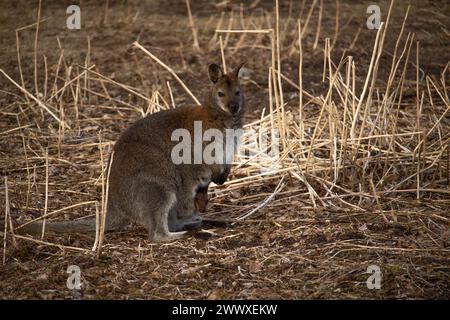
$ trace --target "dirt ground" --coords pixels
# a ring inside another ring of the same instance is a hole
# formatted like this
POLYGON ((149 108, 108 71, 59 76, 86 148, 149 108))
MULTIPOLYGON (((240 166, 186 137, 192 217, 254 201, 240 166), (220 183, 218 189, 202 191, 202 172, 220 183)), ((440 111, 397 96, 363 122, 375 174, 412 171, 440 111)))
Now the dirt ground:
MULTIPOLYGON (((0 266, 0 299, 304 299, 367 298, 371 299, 450 298, 450 194, 448 154, 443 153, 438 168, 424 173, 424 181, 430 181, 420 199, 408 191, 383 197, 377 202, 372 198, 346 195, 347 207, 335 205, 312 204, 306 186, 291 177, 282 193, 252 216, 230 228, 216 229, 195 233, 184 240, 166 244, 148 243, 145 230, 107 234, 101 258, 97 259, 95 255, 18 239, 15 246, 9 236, 4 263, 0 266), (381 289, 369 290, 366 285, 369 265, 379 265, 382 274, 381 289), (81 290, 67 290, 67 268, 71 265, 81 267, 81 290)), ((86 65, 94 64, 98 72, 149 97, 156 89, 170 102, 170 95, 166 82, 170 81, 175 103, 178 107, 194 102, 166 70, 131 45, 136 40, 171 67, 197 97, 205 95, 207 80, 206 67, 211 62, 221 63, 221 49, 214 37, 219 18, 223 15, 222 29, 243 29, 240 10, 245 17, 259 18, 274 27, 274 1, 191 1, 191 8, 198 33, 201 52, 195 50, 185 1, 107 1, 80 1, 82 30, 67 30, 66 25, 66 8, 72 1, 44 1, 42 5, 37 54, 38 96, 44 95, 46 63, 50 89, 62 49, 65 63, 78 73, 86 65), (235 18, 229 27, 230 11, 235 18)), ((48 212, 79 203, 100 200, 102 191, 98 181, 101 170, 97 141, 99 131, 107 149, 129 124, 140 118, 139 114, 126 106, 118 110, 92 94, 80 101, 78 130, 67 130, 63 141, 58 141, 58 124, 34 108, 20 109, 14 102, 25 96, 0 73, 0 171, 9 177, 8 193, 11 216, 21 222, 43 215, 45 202, 45 162, 41 155, 48 146, 50 159, 48 212), (28 143, 28 161, 26 165, 23 146, 28 143), (30 191, 27 187, 30 174, 33 182, 30 191)), ((356 86, 360 91, 371 60, 376 31, 365 28, 367 6, 373 1, 325 1, 317 48, 313 49, 319 12, 317 6, 312 12, 310 26, 303 37, 303 88, 313 96, 326 96, 328 85, 322 80, 324 38, 335 39, 331 56, 336 65, 343 54, 353 56, 357 70, 356 86), (336 36, 336 11, 339 7, 339 28, 336 36)), ((431 78, 439 80, 450 59, 450 4, 446 1, 398 1, 394 5, 378 73, 380 85, 388 78, 395 46, 407 7, 411 5, 405 31, 413 33, 420 45, 420 69, 431 78)), ((267 72, 270 65, 270 42, 263 39, 254 48, 251 34, 240 44, 238 35, 223 36, 228 66, 244 60, 251 79, 243 83, 248 107, 247 122, 259 119, 262 108, 269 108, 267 72)), ((20 84, 16 44, 16 29, 36 22, 39 1, 0 1, 0 69, 20 84)), ((253 208, 273 192, 278 180, 268 179, 253 185, 215 187, 206 216, 233 219, 253 208)), ((298 83, 298 51, 289 52, 296 37, 296 25, 303 1, 280 1, 281 41, 281 69, 294 83, 298 83)), ((35 26, 19 32, 21 61, 25 87, 35 95, 34 78, 35 26)), ((95 235, 73 235, 59 236, 47 234, 46 242, 91 249, 95 235)), ((136 97, 116 86, 107 86, 110 96, 129 105, 143 104, 136 97)), ((288 110, 298 110, 298 90, 283 82, 283 90, 288 110)), ((95 214, 93 203, 65 211, 61 217, 66 219, 95 214)), ((404 101, 415 107, 415 81, 405 82, 404 101)), ((440 124, 441 140, 449 145, 450 114, 446 113, 440 124)), ((2 181, 0 188, 1 214, 3 218, 6 190, 2 181)), ((379 1, 384 22, 390 1, 379 1)), ((311 183, 321 196, 329 195, 320 183, 311 183)), ((312 1, 307 0, 301 16, 303 24, 312 1)), ((438 98, 434 102, 438 119, 446 105, 439 105, 438 98)), ((397 183, 408 175, 400 169, 394 178, 397 183)), ((407 70, 407 79, 415 79, 415 67, 407 70)), ((64 117, 71 118, 75 111, 71 106, 64 117)), ((309 105, 309 112, 317 117, 318 110, 309 105)), ((415 63, 415 41, 410 58, 415 63)), ((341 186, 347 191, 352 187, 344 181, 341 186)), ((240 171, 233 174, 231 179, 241 178, 240 171)), ((247 29, 260 28, 248 22, 247 29)), ((413 181, 403 189, 414 189, 413 181)), ((449 88, 448 77, 443 87, 449 88)))

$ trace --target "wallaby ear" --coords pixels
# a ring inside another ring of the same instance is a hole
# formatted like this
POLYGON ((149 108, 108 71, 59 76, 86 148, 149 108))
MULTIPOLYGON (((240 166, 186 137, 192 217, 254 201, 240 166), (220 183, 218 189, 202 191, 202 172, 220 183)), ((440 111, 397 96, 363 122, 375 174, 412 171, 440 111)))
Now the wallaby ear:
POLYGON ((223 72, 221 68, 221 67, 214 63, 213 63, 208 66, 208 72, 209 78, 213 83, 217 83, 218 80, 223 76, 223 72))
POLYGON ((245 61, 241 62, 235 67, 235 68, 232 73, 235 77, 236 79, 239 78, 239 74, 240 70, 246 63, 245 61))

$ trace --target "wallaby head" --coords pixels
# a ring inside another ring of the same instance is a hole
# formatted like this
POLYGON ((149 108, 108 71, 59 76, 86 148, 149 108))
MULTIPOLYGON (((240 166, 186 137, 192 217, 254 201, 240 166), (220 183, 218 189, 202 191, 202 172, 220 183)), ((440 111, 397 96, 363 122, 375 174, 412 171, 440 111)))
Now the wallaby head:
POLYGON ((208 66, 208 74, 212 84, 210 91, 210 102, 208 107, 212 109, 216 113, 221 114, 224 116, 230 116, 235 117, 241 115, 244 111, 244 96, 241 90, 239 80, 239 72, 244 63, 240 63, 233 71, 225 75, 219 65, 213 63, 208 66))

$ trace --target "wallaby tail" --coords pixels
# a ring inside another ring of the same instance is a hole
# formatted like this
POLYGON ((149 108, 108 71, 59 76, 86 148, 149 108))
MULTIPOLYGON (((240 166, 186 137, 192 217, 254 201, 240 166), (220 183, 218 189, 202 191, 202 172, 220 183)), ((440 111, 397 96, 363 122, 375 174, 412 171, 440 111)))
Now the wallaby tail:
MULTIPOLYGON (((46 222, 45 231, 57 233, 84 233, 95 232, 96 228, 96 224, 95 217, 74 221, 66 221, 46 222)), ((43 221, 36 221, 31 223, 27 224, 22 227, 15 228, 15 233, 22 234, 36 235, 42 233, 42 229, 43 221)))
MULTIPOLYGON (((51 222, 47 221, 45 227, 45 231, 57 233, 95 233, 96 229, 96 217, 91 217, 73 221, 53 221, 51 222)), ((25 234, 34 235, 41 234, 43 222, 41 220, 29 223, 25 223, 23 226, 13 222, 14 233, 25 235, 25 234)), ((109 216, 106 219, 105 231, 120 231, 127 230, 129 226, 128 222, 121 219, 114 219, 109 216)), ((3 231, 4 227, 4 219, 0 219, 0 231, 3 231)))

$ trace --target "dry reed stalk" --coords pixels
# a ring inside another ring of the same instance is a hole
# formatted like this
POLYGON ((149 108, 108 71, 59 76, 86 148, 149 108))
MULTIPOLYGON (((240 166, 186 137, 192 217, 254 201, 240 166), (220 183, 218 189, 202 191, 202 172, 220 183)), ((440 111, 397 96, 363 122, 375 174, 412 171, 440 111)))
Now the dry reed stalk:
POLYGON ((106 224, 107 207, 108 203, 109 189, 109 182, 110 172, 112 165, 114 157, 114 151, 111 152, 110 160, 108 166, 106 183, 106 187, 104 187, 104 180, 102 177, 102 219, 100 229, 100 230, 97 253, 97 259, 100 257, 103 243, 106 224), (105 193, 103 197, 103 189, 105 189, 104 193, 105 193))
POLYGON ((272 131, 275 129, 274 120, 274 110, 273 106, 272 87, 272 77, 273 73, 272 71, 272 67, 269 68, 268 81, 269 100, 269 102, 270 114, 269 112, 270 118, 271 129, 272 131))
POLYGON ((313 3, 312 3, 307 15, 306 20, 304 24, 303 30, 301 36, 303 39, 304 34, 306 31, 309 24, 310 18, 315 7, 317 2, 317 0, 313 0, 313 3))
MULTIPOLYGON (((89 68, 85 70, 99 77, 109 83, 116 85, 125 90, 131 93, 148 102, 150 102, 150 98, 138 92, 137 91, 136 89, 118 82, 107 77, 91 69, 95 67, 94 65, 89 68)), ((85 89, 88 91, 91 89, 85 89)))
POLYGON ((168 81, 166 81, 167 89, 168 87, 170 97, 171 99, 172 107, 175 108, 176 108, 176 106, 172 91, 170 84, 170 82, 168 81))
POLYGON ((243 5, 244 4, 240 3, 239 10, 239 16, 241 27, 242 29, 246 29, 246 27, 243 10, 243 5))
POLYGON ((97 251, 98 243, 99 243, 100 231, 100 215, 99 210, 98 201, 95 201, 95 210, 96 214, 95 227, 95 238, 93 246, 91 250, 92 251, 94 252, 97 251))
POLYGON ((101 256, 100 255, 101 247, 103 240, 104 232, 104 228, 106 220, 106 210, 105 205, 106 201, 105 188, 105 171, 103 151, 102 142, 101 131, 98 135, 98 146, 100 154, 101 176, 101 214, 100 225, 95 227, 97 228, 95 229, 99 229, 99 238, 97 244, 97 257, 101 256))
POLYGON ((104 26, 105 25, 106 25, 108 21, 109 1, 110 0, 106 0, 104 9, 103 21, 102 21, 104 26))
POLYGON ((217 30, 221 30, 220 29, 222 25, 223 20, 225 13, 226 12, 221 12, 221 15, 215 29, 216 31, 213 36, 210 40, 209 42, 210 46, 217 43, 217 39, 218 35, 217 30))
POLYGON ((36 28, 34 46, 34 75, 35 95, 37 97, 39 97, 38 78, 37 61, 38 41, 39 30, 41 10, 41 4, 42 0, 39 0, 37 17, 36 28))
MULTIPOLYGON (((60 53, 59 59, 58 60, 57 67, 55 73, 54 81, 53 85, 52 90, 53 95, 55 96, 58 95, 54 93, 56 93, 58 89, 57 85, 57 81, 59 76, 59 71, 63 60, 63 56, 64 52, 63 49, 60 53)), ((51 100, 51 99, 52 98, 48 99, 51 100)))
POLYGON ((183 88, 191 97, 195 102, 198 105, 202 105, 199 101, 192 93, 184 83, 177 75, 173 70, 173 69, 169 67, 155 56, 137 42, 134 42, 133 45, 134 46, 140 49, 154 60, 172 74, 174 77, 180 84, 183 88))
POLYGON ((349 51, 353 50, 354 47, 356 43, 363 28, 363 26, 360 26, 355 34, 355 35, 348 49, 349 51))
POLYGON ((5 72, 3 69, 0 69, 0 72, 13 84, 21 91, 26 95, 36 102, 38 105, 48 113, 56 120, 62 125, 69 129, 70 129, 70 127, 67 123, 60 120, 44 103, 34 96, 24 88, 22 87, 16 82, 7 74, 5 72))
POLYGON ((290 25, 290 24, 292 17, 293 5, 293 1, 291 0, 289 1, 288 14, 288 18, 286 19, 282 33, 284 36, 283 42, 288 34, 288 32, 287 31, 290 25))
MULTIPOLYGON (((311 138, 311 142, 307 158, 308 162, 312 159, 311 158, 314 142, 320 129, 319 130, 319 125, 322 118, 324 112, 327 106, 327 101, 328 101, 330 97, 332 92, 332 88, 333 88, 338 75, 339 75, 339 69, 341 68, 342 64, 342 62, 337 68, 336 72, 334 74, 330 80, 329 89, 325 98, 315 125, 314 128, 313 134, 311 138)), ((330 53, 328 50, 328 57, 330 53)), ((327 44, 330 41, 326 41, 327 44)), ((331 73, 330 76, 331 78, 331 73)))
POLYGON ((228 34, 235 33, 248 33, 253 34, 251 33, 260 34, 268 34, 272 33, 272 29, 260 29, 250 30, 252 29, 242 30, 224 29, 216 29, 215 32, 218 33, 224 33, 228 34))
POLYGON ((192 32, 193 42, 193 47, 195 52, 201 52, 200 46, 199 45, 197 28, 195 27, 194 20, 192 16, 190 5, 190 1, 188 0, 186 0, 187 12, 188 10, 189 24, 192 32))
MULTIPOLYGON (((26 200, 25 209, 28 210, 29 201, 31 188, 31 184, 30 173, 28 157, 27 148, 26 149, 25 139, 23 131, 22 131, 21 135, 22 145, 23 150, 25 159, 25 163, 27 174, 27 189, 26 200)), ((22 127, 21 126, 19 116, 17 115, 16 117, 19 127, 24 128, 28 126, 22 127)))
MULTIPOLYGON (((22 62, 20 56, 20 46, 19 35, 19 31, 21 31, 34 27, 38 28, 38 25, 43 22, 49 19, 45 18, 29 25, 16 29, 16 42, 17 58, 17 62, 19 69, 20 80, 22 84, 22 87, 25 88, 25 83, 23 77, 22 66, 22 62)), ((29 101, 28 96, 24 96, 28 103, 29 101)))
POLYGON ((90 201, 86 201, 79 203, 71 205, 58 209, 46 214, 26 222, 16 227, 16 229, 18 229, 22 228, 27 225, 33 223, 42 219, 50 217, 56 215, 56 214, 67 210, 76 208, 82 206, 95 203, 97 202, 92 200, 90 201))
POLYGON ((221 54, 222 64, 223 71, 226 75, 227 71, 226 60, 225 61, 224 48, 221 34, 219 37, 219 41, 221 54))
MULTIPOLYGON (((396 71, 398 67, 402 57, 403 57, 404 51, 402 53, 397 62, 396 61, 397 52, 399 45, 400 41, 402 37, 405 26, 409 12, 410 6, 408 6, 404 17, 399 35, 397 38, 392 59, 391 69, 389 74, 388 81, 386 85, 386 90, 385 97, 383 100, 381 110, 382 108, 382 118, 383 120, 386 116, 387 107, 386 107, 388 96, 389 98, 390 93, 390 89, 392 85, 392 83, 396 74, 396 71)), ((405 49, 406 47, 406 42, 405 44, 405 49)))
POLYGON ((355 137, 355 129, 359 114, 361 106, 365 96, 369 82, 370 77, 374 66, 374 62, 376 58, 377 54, 378 45, 379 39, 381 32, 383 29, 383 22, 378 30, 375 41, 374 48, 372 52, 372 55, 366 79, 361 95, 360 95, 358 104, 356 108, 355 115, 352 124, 350 132, 350 137, 353 138, 355 137))
POLYGON ((327 63, 327 53, 329 52, 328 48, 328 44, 329 44, 328 38, 326 38, 325 43, 324 51, 323 64, 322 81, 323 82, 325 82, 326 77, 327 63))
POLYGON ((286 140, 289 135, 289 128, 286 124, 285 107, 284 98, 281 79, 281 52, 280 45, 279 16, 279 4, 278 0, 276 0, 276 41, 277 72, 277 78, 278 92, 280 100, 279 104, 281 112, 281 118, 280 116, 281 124, 281 140, 284 150, 286 147, 286 140))
POLYGON ((447 154, 446 158, 447 158, 446 168, 447 184, 449 188, 450 186, 450 139, 447 144, 447 154))
MULTIPOLYGON (((19 73, 21 81, 22 87, 25 88, 25 85, 23 75, 21 59, 20 50, 19 30, 20 29, 16 29, 15 33, 16 35, 16 45, 17 57, 19 73)), ((28 103, 29 101, 29 100, 28 96, 24 96, 28 103)))
POLYGON ((322 20, 323 4, 323 0, 320 0, 319 10, 319 14, 317 26, 317 29, 313 46, 313 50, 316 50, 318 44, 320 33, 321 24, 322 20))
POLYGON ((80 252, 85 253, 89 253, 89 250, 82 248, 71 246, 67 246, 59 244, 49 242, 35 239, 33 238, 15 234, 14 237, 18 239, 26 240, 32 242, 42 245, 53 247, 56 247, 63 251, 66 250, 80 252))
POLYGON ((233 55, 236 54, 243 45, 245 42, 247 35, 247 33, 242 33, 232 52, 233 55))
MULTIPOLYGON (((322 98, 314 96, 308 92, 306 90, 302 89, 302 95, 303 95, 310 99, 310 100, 308 103, 312 102, 318 105, 322 105, 323 101, 322 98)), ((299 85, 295 83, 290 79, 288 77, 281 73, 281 78, 287 82, 287 83, 293 87, 298 90, 300 90, 300 89, 299 85)))
POLYGON ((283 175, 279 182, 272 194, 268 197, 256 207, 248 212, 236 218, 236 222, 234 222, 233 225, 237 222, 243 220, 247 218, 265 206, 283 189, 286 184, 287 183, 282 184, 284 180, 284 176, 283 175))
MULTIPOLYGON (((85 63, 84 65, 86 71, 89 67, 90 63, 91 46, 90 42, 90 38, 91 37, 87 36, 87 51, 85 59, 85 63)), ((87 73, 88 72, 85 72, 84 75, 84 86, 83 97, 86 98, 86 92, 89 87, 90 90, 90 84, 88 80, 87 73)), ((105 21, 106 19, 106 10, 108 9, 105 9, 105 21)), ((108 6, 108 4, 105 5, 108 6)))
MULTIPOLYGON (((419 130, 420 132, 421 128, 421 124, 420 122, 423 102, 424 94, 422 91, 422 95, 421 102, 419 102, 419 68, 420 70, 419 63, 419 41, 417 41, 416 44, 416 126, 414 131, 419 130)), ((417 191, 416 192, 416 199, 420 200, 420 177, 419 173, 420 169, 420 150, 417 159, 417 166, 416 187, 417 191)), ((421 137, 416 138, 419 140, 420 138, 421 137)))
MULTIPOLYGON (((450 105, 450 103, 447 96, 444 95, 444 92, 441 92, 433 80, 428 76, 427 75, 428 81, 432 84, 437 94, 438 92, 438 97, 441 99, 444 104, 449 105, 450 105)), ((444 89, 443 91, 445 91, 444 89)))
MULTIPOLYGON (((374 67, 372 73, 371 85, 369 91, 364 113, 363 120, 360 131, 360 137, 362 136, 363 130, 365 126, 367 112, 372 99, 373 89, 374 89, 377 76, 380 58, 383 51, 383 47, 387 30, 389 26, 394 0, 392 0, 390 5, 386 19, 386 22, 381 24, 379 30, 383 29, 381 36, 380 42, 377 46, 377 54, 374 67)), ((367 79, 370 78, 368 74, 367 79)), ((408 61, 408 59, 405 60, 408 61)), ((405 66, 406 69, 406 63, 405 66)), ((374 51, 375 53, 375 48, 374 51)))
POLYGON ((6 261, 6 256, 7 238, 7 230, 8 222, 10 211, 9 197, 8 188, 8 180, 6 174, 4 178, 5 192, 5 215, 4 226, 3 245, 3 265, 5 265, 6 261))
POLYGON ((46 148, 45 151, 45 195, 44 210, 44 214, 42 224, 41 240, 43 240, 44 239, 46 223, 46 217, 48 210, 48 182, 49 178, 48 161, 48 148, 46 148))
MULTIPOLYGON (((229 30, 233 28, 233 24, 234 12, 232 9, 230 12, 230 17, 227 29, 229 29, 229 30)), ((224 47, 227 47, 230 35, 228 32, 225 37, 224 47)))
POLYGON ((18 131, 22 129, 30 127, 31 125, 20 126, 19 124, 19 127, 18 127, 4 131, 0 132, 0 135, 6 135, 15 131, 18 131))
POLYGON ((272 90, 275 104, 275 108, 277 119, 276 123, 277 125, 277 129, 282 136, 281 140, 283 144, 283 148, 285 148, 285 138, 283 134, 284 132, 282 128, 283 125, 282 120, 282 116, 280 112, 279 90, 279 85, 278 78, 276 75, 276 70, 278 70, 276 62, 277 51, 276 50, 276 39, 275 30, 271 29, 270 37, 271 43, 271 67, 268 69, 271 70, 272 90))
POLYGON ((47 98, 48 82, 48 69, 47 62, 47 58, 44 54, 43 59, 44 57, 44 68, 45 72, 44 77, 44 90, 43 99, 45 102, 47 98))
POLYGON ((339 0, 336 0, 336 10, 335 27, 335 31, 333 37, 333 41, 331 45, 331 48, 334 48, 338 37, 339 29, 339 8, 340 10, 339 0))
MULTIPOLYGON (((106 90, 105 81, 101 79, 99 81, 101 86, 102 86, 103 91, 108 100, 112 101, 112 98, 109 93, 107 89, 106 90)), ((99 71, 96 65, 95 68, 95 69, 98 74, 99 72, 99 71)), ((77 90, 79 87, 79 83, 77 83, 77 90)), ((88 69, 90 69, 89 67, 88 69)), ((79 72, 78 73, 79 75, 79 72)), ((78 79, 79 81, 79 78, 78 79)))

